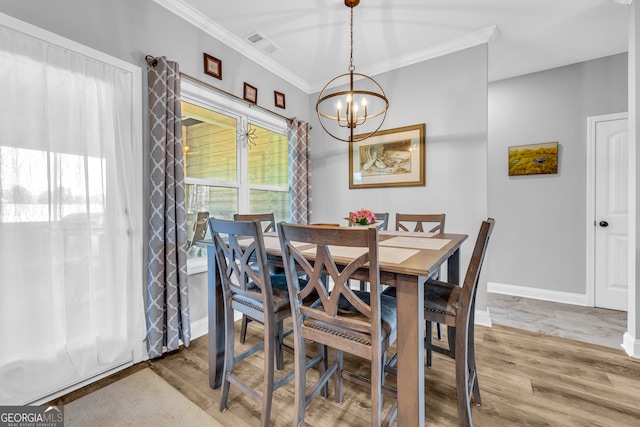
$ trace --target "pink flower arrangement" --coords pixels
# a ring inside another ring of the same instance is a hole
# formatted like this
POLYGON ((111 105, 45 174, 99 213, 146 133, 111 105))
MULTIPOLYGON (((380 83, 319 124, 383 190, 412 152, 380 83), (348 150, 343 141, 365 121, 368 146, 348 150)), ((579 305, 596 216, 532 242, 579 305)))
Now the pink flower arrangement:
POLYGON ((359 210, 351 213, 349 217, 345 218, 351 222, 367 226, 376 223, 376 219, 375 215, 372 211, 364 209, 359 210))

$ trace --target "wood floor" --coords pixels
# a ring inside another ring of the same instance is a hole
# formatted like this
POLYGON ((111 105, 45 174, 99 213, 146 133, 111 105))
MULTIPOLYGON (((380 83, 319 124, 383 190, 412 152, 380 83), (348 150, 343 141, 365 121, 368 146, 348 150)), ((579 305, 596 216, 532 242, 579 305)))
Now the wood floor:
POLYGON ((623 336, 627 329, 627 312, 594 307, 587 307, 488 292, 488 303, 491 320, 494 323, 526 330, 597 344, 619 349, 623 341, 623 336))
MULTIPOLYGON (((476 326, 476 351, 483 405, 472 409, 475 426, 640 426, 640 360, 630 358, 621 350, 494 324, 492 328, 476 326)), ((207 340, 205 336, 193 341, 190 346, 158 359, 142 363, 56 400, 52 403, 63 404, 148 366, 183 394, 224 425, 235 427, 259 425, 259 408, 249 399, 241 395, 232 386, 228 411, 218 411, 219 391, 208 387, 207 340)), ((433 368, 426 370, 426 426, 459 426, 454 385, 453 361, 435 353, 433 368)), ((328 399, 316 398, 308 410, 308 421, 317 426, 369 426, 370 403, 368 391, 346 382, 343 405, 334 403, 332 393, 328 399)), ((290 426, 292 421, 293 383, 275 392, 272 426, 290 426)), ((261 382, 261 356, 256 355, 250 363, 248 359, 242 369, 243 376, 254 379, 257 388, 261 382)), ((260 325, 249 323, 248 343, 260 339, 260 325)), ((345 359, 350 368, 366 372, 368 366, 356 358, 345 359)), ((292 368, 292 356, 285 353, 286 363, 285 370, 292 368)))

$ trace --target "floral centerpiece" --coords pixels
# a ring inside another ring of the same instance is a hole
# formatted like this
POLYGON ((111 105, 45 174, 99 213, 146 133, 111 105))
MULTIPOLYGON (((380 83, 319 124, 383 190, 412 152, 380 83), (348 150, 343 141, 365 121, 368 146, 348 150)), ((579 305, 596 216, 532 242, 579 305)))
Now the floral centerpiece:
POLYGON ((364 209, 359 209, 359 211, 351 212, 349 217, 343 218, 348 220, 352 223, 361 225, 366 226, 376 223, 376 219, 375 215, 372 211, 364 209))

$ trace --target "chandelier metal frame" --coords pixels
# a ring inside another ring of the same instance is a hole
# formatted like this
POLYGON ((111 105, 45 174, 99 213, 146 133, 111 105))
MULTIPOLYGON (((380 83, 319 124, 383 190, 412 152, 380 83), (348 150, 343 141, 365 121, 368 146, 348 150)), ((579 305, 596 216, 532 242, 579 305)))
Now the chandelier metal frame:
POLYGON ((360 0, 344 0, 345 5, 350 8, 350 61, 349 72, 335 77, 328 82, 321 91, 316 104, 316 110, 320 123, 323 128, 331 137, 344 142, 358 142, 373 136, 381 127, 386 117, 389 106, 389 102, 381 86, 372 78, 364 74, 355 72, 355 67, 353 64, 353 10, 360 2, 360 0), (338 99, 337 115, 333 115, 325 113, 320 110, 320 105, 329 100, 346 96, 345 117, 341 117, 340 112, 341 108, 341 101, 338 99), (383 116, 377 128, 372 132, 354 136, 354 130, 357 126, 362 125, 368 120, 379 116, 383 116), (324 126, 323 118, 336 121, 339 127, 349 129, 349 139, 345 139, 335 135, 324 126), (380 99, 384 102, 384 109, 368 114, 364 96, 371 96, 380 99), (330 93, 326 93, 333 83, 346 77, 349 79, 349 89, 347 90, 330 93), (354 77, 369 81, 375 88, 379 89, 380 93, 374 91, 354 89, 354 77), (355 100, 356 96, 363 96, 363 112, 362 116, 358 117, 358 106, 355 100))

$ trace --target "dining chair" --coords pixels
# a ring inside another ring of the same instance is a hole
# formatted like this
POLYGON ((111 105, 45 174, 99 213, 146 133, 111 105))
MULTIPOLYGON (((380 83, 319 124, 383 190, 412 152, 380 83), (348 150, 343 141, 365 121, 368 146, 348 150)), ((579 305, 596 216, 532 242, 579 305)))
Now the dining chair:
POLYGON ((243 214, 235 213, 234 216, 234 220, 239 221, 254 221, 256 220, 260 221, 263 228, 263 233, 272 232, 276 232, 275 213, 251 213, 243 214))
POLYGON ((445 214, 406 214, 396 213, 396 231, 408 231, 421 232, 444 233, 445 219, 445 214), (413 225, 412 230, 408 229, 413 225), (430 227, 429 224, 433 224, 430 227))
POLYGON ((196 212, 194 219, 193 220, 193 229, 192 227, 193 234, 190 239, 187 240, 187 251, 198 242, 204 240, 206 235, 207 227, 207 221, 209 217, 209 211, 196 212))
POLYGON ((333 378, 335 401, 340 404, 343 399, 343 380, 370 387, 371 395, 371 426, 390 425, 397 414, 397 394, 394 389, 384 386, 383 363, 385 352, 396 339, 397 332, 396 307, 395 300, 381 294, 378 248, 378 232, 377 228, 319 227, 305 225, 278 223, 278 230, 289 291, 292 312, 296 379, 295 384, 295 414, 294 425, 304 425, 305 410, 320 389, 333 378), (308 393, 306 372, 304 368, 306 340, 322 344, 332 349, 333 356, 332 363, 308 393), (371 365, 370 379, 344 370, 343 351, 370 361, 371 365), (349 277, 358 269, 366 271, 368 281, 371 285, 371 293, 349 288, 349 277), (393 398, 393 403, 383 419, 383 394, 393 398), (304 299, 312 293, 317 293, 318 297, 313 304, 305 304, 304 299), (333 285, 329 291, 322 280, 324 273, 331 278, 333 285), (296 273, 296 269, 303 269, 309 279, 305 284, 296 273), (341 264, 336 263, 337 257, 345 257, 345 253, 354 255, 350 261, 343 258, 341 264))
MULTIPOLYGON (((239 221, 253 221, 258 220, 263 228, 263 232, 276 232, 275 223, 275 217, 274 213, 260 213, 238 214, 238 213, 234 215, 234 220, 239 221)), ((248 323, 253 320, 245 314, 243 314, 241 322, 240 339, 240 344, 245 344, 248 323)), ((270 273, 275 274, 283 274, 284 270, 281 268, 273 266, 269 266, 270 273)), ((282 359, 280 356, 277 361, 278 365, 278 369, 282 369, 282 359)))
MULTIPOLYGON (((417 232, 440 233, 445 233, 445 224, 446 214, 406 214, 396 213, 396 231, 410 231, 417 232)), ((441 340, 443 339, 441 324, 436 325, 438 339, 441 340)), ((386 289, 387 294, 392 294, 395 298, 395 288, 390 287, 386 289)), ((436 279, 440 279, 440 269, 438 269, 432 277, 436 279)))
MULTIPOLYGON (((285 276, 269 274, 262 229, 259 221, 234 221, 210 219, 208 223, 214 245, 216 264, 223 291, 224 305, 224 320, 226 340, 220 404, 220 410, 226 410, 231 384, 250 397, 261 406, 261 426, 268 426, 271 412, 273 392, 295 378, 295 371, 288 372, 275 381, 274 364, 277 352, 282 350, 282 337, 277 336, 282 332, 282 327, 278 325, 291 316, 289 296, 285 276), (263 340, 249 349, 236 356, 234 348, 234 309, 259 321, 264 325, 263 340), (237 363, 256 353, 263 348, 264 375, 261 392, 256 391, 250 384, 244 381, 234 373, 234 368, 237 363)), ((319 363, 322 359, 320 355, 309 362, 309 367, 319 363)), ((321 365, 319 371, 324 372, 321 365)))
MULTIPOLYGON (((495 224, 493 217, 482 222, 462 286, 433 279, 428 279, 424 286, 424 316, 427 323, 427 328, 424 346, 427 352, 427 366, 432 366, 432 352, 437 352, 449 356, 455 360, 456 391, 460 421, 463 426, 472 426, 471 407, 471 400, 472 396, 476 406, 481 406, 481 399, 476 366, 474 340, 474 315, 478 281, 489 240, 495 224), (447 326, 448 348, 433 343, 431 329, 433 321, 447 326)), ((396 355, 390 361, 387 367, 387 372, 396 373, 393 367, 396 355)))
MULTIPOLYGON (((388 230, 389 212, 383 213, 374 213, 376 220, 376 228, 379 230, 388 230)), ((361 291, 365 291, 367 288, 367 281, 359 281, 359 286, 361 291)), ((349 220, 349 226, 352 227, 357 226, 349 220)))

